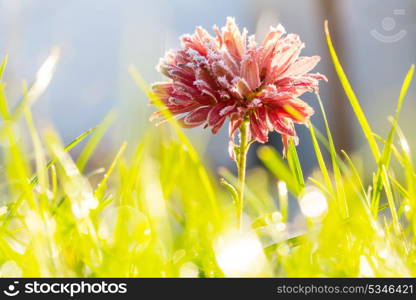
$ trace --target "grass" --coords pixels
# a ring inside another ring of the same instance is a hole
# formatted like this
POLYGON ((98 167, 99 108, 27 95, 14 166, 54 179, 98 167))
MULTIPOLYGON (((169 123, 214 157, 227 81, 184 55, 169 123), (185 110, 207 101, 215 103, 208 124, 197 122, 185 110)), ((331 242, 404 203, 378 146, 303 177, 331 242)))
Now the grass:
MULTIPOLYGON (((88 168, 89 162, 101 140, 116 117, 112 112, 97 126, 84 132, 67 145, 62 143, 57 133, 51 128, 41 132, 36 128, 30 108, 50 80, 57 54, 52 55, 31 85, 23 88, 23 98, 13 110, 9 108, 3 74, 7 59, 0 66, 0 143, 1 149, 0 276, 151 277, 298 276, 307 277, 416 276, 416 182, 411 150, 399 125, 399 114, 413 77, 414 65, 404 79, 394 115, 390 118, 391 128, 387 137, 381 137, 372 130, 338 59, 326 26, 327 42, 334 66, 376 163, 376 168, 370 171, 366 164, 362 167, 348 154, 335 148, 322 101, 317 95, 325 126, 324 134, 310 123, 309 129, 318 168, 307 179, 301 168, 295 146, 291 143, 285 158, 270 146, 260 147, 257 154, 264 165, 248 171, 247 178, 243 232, 238 231, 233 201, 238 200, 234 170, 220 169, 221 183, 217 175, 208 169, 182 130, 172 118, 166 126, 150 128, 138 142, 123 143, 113 150, 113 159, 101 162, 97 169, 88 168), (297 224, 305 224, 293 234, 293 201, 297 202, 302 214, 297 215, 297 224), (80 153, 76 159, 70 151, 76 147, 80 153), (17 132, 25 132, 24 138, 19 139, 17 132), (329 161, 324 160, 325 151, 329 154, 329 161), (393 169, 392 162, 399 167, 393 169)), ((161 108, 161 104, 151 93, 138 72, 131 67, 131 75, 141 89, 161 108)))

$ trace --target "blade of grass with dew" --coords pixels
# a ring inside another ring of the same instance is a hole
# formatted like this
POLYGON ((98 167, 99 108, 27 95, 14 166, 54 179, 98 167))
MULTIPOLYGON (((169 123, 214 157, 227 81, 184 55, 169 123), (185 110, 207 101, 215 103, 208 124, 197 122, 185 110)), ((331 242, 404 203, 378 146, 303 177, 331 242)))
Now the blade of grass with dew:
MULTIPOLYGON (((64 151, 67 152, 68 152, 77 145, 89 135, 96 130, 97 127, 93 127, 83 133, 77 137, 66 146, 64 147, 64 151)), ((45 167, 46 170, 50 168, 56 161, 56 159, 52 159, 50 160, 49 160, 45 167)), ((38 182, 38 178, 37 175, 33 175, 30 181, 32 185, 38 182)))
POLYGON ((64 184, 65 195, 67 198, 67 205, 60 205, 61 209, 65 208, 68 210, 63 210, 64 214, 63 216, 71 221, 71 226, 76 233, 77 238, 83 243, 77 251, 78 258, 87 263, 90 267, 94 265, 96 261, 101 255, 100 241, 98 237, 97 231, 90 217, 90 211, 94 209, 99 205, 98 200, 94 198, 93 190, 89 182, 78 170, 75 163, 62 144, 59 138, 54 131, 50 129, 45 134, 45 143, 51 154, 59 175, 64 184))
MULTIPOLYGON (((386 184, 389 178, 384 177, 384 183, 382 176, 385 176, 383 170, 383 165, 388 171, 391 155, 391 149, 398 120, 404 99, 406 95, 412 80, 414 72, 414 66, 412 65, 405 78, 403 83, 397 103, 394 117, 392 121, 392 125, 382 152, 381 157, 378 163, 378 170, 376 176, 376 184, 374 188, 372 200, 372 204, 375 211, 377 212, 380 198, 380 196, 383 186, 383 183, 386 184)), ((390 205, 394 205, 393 201, 390 205)))
POLYGON ((287 159, 289 167, 291 170, 293 174, 294 174, 299 186, 303 188, 305 184, 303 176, 303 172, 300 163, 295 144, 293 138, 290 138, 287 154, 287 159))
POLYGON ((409 193, 408 192, 405 187, 400 184, 399 181, 390 174, 389 175, 389 179, 391 182, 396 188, 403 197, 409 199, 410 197, 409 193))
POLYGON ((315 153, 319 167, 323 176, 326 185, 326 189, 331 193, 333 192, 333 189, 331 181, 322 153, 320 149, 320 147, 316 138, 314 127, 312 125, 310 121, 309 122, 309 128, 313 146, 315 151, 315 153))
MULTIPOLYGON (((312 124, 311 124, 315 133, 317 139, 319 143, 321 143, 324 148, 327 152, 329 155, 330 151, 330 147, 328 139, 324 136, 324 135, 317 127, 312 124)), ((341 171, 341 173, 344 172, 348 171, 348 169, 347 165, 346 165, 338 154, 339 153, 335 153, 335 157, 338 165, 341 171)))
POLYGON ((44 149, 39 135, 35 127, 31 112, 27 107, 24 112, 26 121, 31 137, 34 151, 36 168, 36 176, 38 179, 37 181, 42 197, 41 205, 44 205, 47 200, 46 192, 48 191, 49 183, 48 174, 44 167, 46 164, 44 149))
POLYGON ((121 205, 128 201, 133 196, 130 194, 136 192, 137 188, 137 179, 141 170, 141 161, 144 154, 144 150, 146 146, 146 139, 142 140, 136 147, 136 148, 131 157, 128 157, 129 161, 128 166, 124 160, 120 161, 119 165, 120 179, 121 184, 120 189, 119 201, 121 205))
MULTIPOLYGON (((17 181, 21 184, 19 189, 27 196, 33 207, 34 201, 30 188, 25 184, 29 170, 27 162, 24 157, 22 149, 18 145, 18 141, 15 134, 16 123, 11 119, 8 107, 8 102, 4 90, 5 84, 1 78, 0 83, 0 114, 4 121, 4 123, 1 137, 3 141, 8 144, 3 152, 4 160, 6 164, 6 171, 9 175, 8 177, 13 181, 17 181), (10 165, 6 162, 13 162, 13 165, 10 165)), ((3 61, 0 68, 0 77, 2 77, 7 61, 7 56, 3 61)), ((21 201, 17 201, 14 206, 17 208, 21 201)), ((23 202, 23 198, 21 198, 23 202)))
POLYGON ((27 89, 27 93, 24 94, 22 98, 13 110, 10 115, 9 120, 14 122, 6 122, 0 129, 0 137, 4 136, 5 133, 12 124, 16 121, 18 121, 23 114, 25 109, 30 106, 34 104, 47 88, 53 76, 57 64, 59 60, 59 56, 60 50, 56 47, 51 50, 51 54, 47 58, 39 69, 36 75, 36 78, 31 85, 27 89))
POLYGON ((77 160, 77 166, 82 173, 89 159, 107 131, 112 124, 116 120, 117 114, 112 111, 106 116, 102 122, 98 125, 96 130, 92 135, 80 154, 77 160))
POLYGON ((58 180, 55 166, 53 164, 50 169, 51 171, 51 184, 52 198, 55 199, 57 195, 58 185, 58 180))
POLYGON ((8 122, 10 119, 10 115, 7 101, 5 93, 5 83, 1 81, 0 82, 0 112, 1 116, 5 122, 8 122))
MULTIPOLYGON (((369 144, 374 157, 377 164, 379 164, 381 156, 380 151, 377 145, 370 126, 364 114, 352 88, 343 70, 333 46, 328 27, 328 23, 326 20, 325 25, 325 29, 328 47, 337 73, 342 85, 343 86, 351 105, 354 111, 369 144)), ((384 187, 385 187, 388 200, 391 205, 390 209, 392 213, 393 219, 396 224, 397 225, 397 216, 396 210, 390 194, 388 190, 389 186, 387 172, 382 170, 381 174, 384 187)), ((375 192, 375 199, 373 196, 374 201, 372 204, 374 213, 378 213, 378 200, 378 192, 375 192)), ((378 175, 374 182, 377 186, 378 179, 378 175)), ((411 71, 411 75, 407 78, 411 78, 413 71, 411 71)), ((397 229, 396 225, 395 228, 397 229)))
MULTIPOLYGON (((160 175, 160 180, 163 187, 163 192, 166 199, 170 197, 174 191, 177 185, 177 179, 180 174, 185 167, 186 169, 186 162, 188 159, 188 155, 186 149, 179 147, 177 142, 170 137, 163 137, 161 140, 169 139, 169 142, 163 143, 160 146, 163 150, 159 159, 160 160, 161 170, 163 170, 160 175), (172 164, 172 160, 176 162, 175 164, 172 164)), ((159 130, 159 135, 167 132, 159 130)), ((150 132, 155 132, 157 128, 153 128, 150 132)), ((147 134, 146 137, 149 138, 153 135, 151 134, 147 134)))
MULTIPOLYGON (((402 161, 401 163, 404 168, 407 189, 409 196, 408 198, 412 207, 416 207, 416 176, 413 164, 411 152, 409 145, 405 136, 400 127, 401 126, 397 126, 396 129, 402 151, 402 161)), ((416 225, 416 216, 413 216, 413 221, 416 225)))
POLYGON ((343 187, 342 178, 339 166, 338 167, 337 155, 335 147, 327 118, 323 103, 318 93, 315 93, 317 97, 323 118, 326 130, 329 147, 329 152, 332 162, 333 169, 335 181, 336 195, 337 195, 338 203, 340 207, 342 215, 347 219, 349 214, 348 209, 348 204, 346 198, 345 192, 343 187))
MULTIPOLYGON (((384 187, 386 194, 387 199, 392 217, 394 225, 394 227, 397 231, 400 229, 398 216, 397 214, 397 210, 395 206, 393 195, 391 190, 387 168, 384 164, 381 164, 381 175, 376 174, 374 179, 374 181, 373 185, 376 189, 379 184, 379 181, 381 177, 382 185, 384 187)), ((375 216, 378 214, 379 210, 379 202, 377 197, 374 201, 374 196, 375 192, 372 194, 374 202, 370 203, 372 204, 372 209, 375 216)))
POLYGON ((0 68, 0 113, 2 117, 5 121, 9 120, 10 116, 8 105, 6 98, 5 91, 4 92, 5 87, 5 83, 3 81, 3 76, 5 68, 7 64, 7 55, 3 60, 1 65, 0 68))
POLYGON ((0 81, 4 80, 3 79, 4 72, 7 64, 8 57, 7 55, 3 58, 0 68, 0 81))
POLYGON ((111 165, 108 170, 104 175, 103 178, 98 185, 95 191, 94 192, 95 197, 99 198, 97 199, 102 199, 106 187, 106 183, 107 183, 109 177, 113 171, 125 150, 127 146, 127 142, 123 142, 123 143, 117 153, 111 165))
MULTIPOLYGON (((31 206, 31 207, 35 207, 35 200, 33 196, 32 189, 28 184, 28 177, 30 173, 30 167, 23 150, 20 146, 16 133, 18 129, 16 123, 9 120, 7 110, 2 112, 6 125, 3 125, 4 130, 4 134, 1 139, 4 144, 3 158, 3 162, 5 166, 5 171, 10 185, 13 189, 21 193, 26 196, 18 199, 22 199, 26 198, 31 206)), ((6 108, 7 100, 4 94, 1 94, 0 100, 3 104, 2 106, 6 108)), ((17 203, 21 203, 19 200, 17 203)))
POLYGON ((325 30, 328 48, 337 74, 339 78, 356 116, 360 124, 364 134, 368 142, 376 163, 378 163, 380 156, 380 151, 376 142, 373 136, 371 128, 355 94, 342 67, 335 50, 332 41, 329 31, 328 25, 328 21, 325 21, 325 30))
POLYGON ((344 186, 349 182, 350 183, 350 187, 355 193, 350 192, 346 194, 353 199, 357 198, 361 201, 362 207, 361 211, 365 211, 367 217, 372 217, 371 212, 371 208, 370 206, 371 200, 368 196, 363 184, 359 173, 355 165, 352 160, 347 153, 343 149, 341 151, 345 158, 349 166, 349 175, 347 174, 344 175, 344 186), (357 196, 352 196, 355 194, 357 196))
POLYGON ((343 150, 341 150, 341 152, 344 156, 349 165, 350 168, 355 177, 359 187, 361 191, 363 196, 367 201, 366 205, 370 205, 370 201, 367 197, 367 194, 361 179, 358 171, 348 154, 343 150))

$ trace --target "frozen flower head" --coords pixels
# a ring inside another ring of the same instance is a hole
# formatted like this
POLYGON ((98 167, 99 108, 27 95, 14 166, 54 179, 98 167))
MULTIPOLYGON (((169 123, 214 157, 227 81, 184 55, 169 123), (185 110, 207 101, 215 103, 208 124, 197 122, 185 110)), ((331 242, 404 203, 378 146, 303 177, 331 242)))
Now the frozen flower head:
MULTIPOLYGON (((262 42, 257 42, 254 36, 247 37, 247 31, 240 32, 233 18, 228 18, 226 25, 221 30, 214 25, 214 37, 201 27, 197 27, 194 34, 181 36, 181 49, 168 52, 158 66, 159 70, 171 80, 167 82, 157 83, 152 86, 153 91, 157 98, 161 100, 172 115, 177 116, 179 123, 184 127, 190 128, 202 125, 210 128, 214 135, 218 132, 227 119, 229 120, 230 145, 233 146, 235 133, 244 120, 249 123, 249 140, 256 140, 261 143, 268 142, 268 132, 275 131, 281 134, 286 149, 289 137, 297 138, 293 123, 306 124, 314 111, 310 106, 299 98, 303 93, 316 91, 320 80, 326 80, 325 76, 318 73, 309 73, 320 60, 319 56, 307 57, 299 55, 304 45, 297 34, 285 34, 285 30, 282 26, 272 27, 262 42)), ((157 112, 151 118, 163 118, 163 112, 157 112)))

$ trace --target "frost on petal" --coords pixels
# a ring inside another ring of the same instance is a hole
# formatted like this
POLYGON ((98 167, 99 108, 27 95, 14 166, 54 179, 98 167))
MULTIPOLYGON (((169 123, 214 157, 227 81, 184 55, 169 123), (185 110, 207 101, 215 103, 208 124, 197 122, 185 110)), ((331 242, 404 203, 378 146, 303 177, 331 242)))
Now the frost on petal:
POLYGON ((293 98, 293 94, 287 91, 278 91, 274 86, 270 86, 265 88, 259 93, 258 92, 257 98, 261 100, 262 103, 266 104, 270 107, 274 107, 276 108, 280 107, 289 100, 293 98))
POLYGON ((201 55, 206 56, 207 54, 207 50, 204 46, 197 38, 195 35, 191 35, 188 34, 184 35, 180 38, 184 49, 192 49, 196 51, 201 55))
POLYGON ((217 48, 218 45, 216 39, 209 34, 205 29, 200 26, 198 26, 195 31, 195 36, 197 36, 201 44, 206 48, 208 53, 213 51, 216 52, 218 47, 217 48))
POLYGON ((185 125, 190 126, 196 126, 200 125, 206 121, 207 120, 207 116, 210 110, 210 107, 202 107, 193 111, 186 116, 183 121, 184 121, 185 125))
POLYGON ((217 42, 219 45, 219 47, 221 47, 223 43, 222 36, 220 30, 216 24, 215 26, 214 24, 213 29, 215 33, 217 42))
POLYGON ((285 71, 297 60, 304 45, 300 40, 297 35, 289 35, 284 39, 282 39, 280 44, 276 46, 270 67, 271 69, 266 80, 267 83, 271 83, 277 80, 282 77, 285 71))
POLYGON ((260 99, 256 98, 255 98, 250 101, 249 100, 247 106, 248 108, 252 108, 261 109, 259 108, 263 107, 263 103, 260 99))
POLYGON ((282 116, 282 115, 275 111, 267 111, 269 123, 270 122, 271 123, 275 131, 281 134, 290 136, 294 136, 295 132, 291 126, 289 126, 282 116))
POLYGON ((227 51, 222 50, 222 59, 225 65, 226 65, 233 75, 233 76, 237 76, 239 73, 239 65, 236 60, 232 57, 230 53, 227 51))
POLYGON ((193 101, 190 99, 185 99, 178 97, 169 97, 167 102, 166 105, 171 106, 183 106, 192 105, 193 101))
POLYGON ((211 132, 214 134, 218 133, 219 129, 220 130, 226 119, 225 115, 224 117, 221 117, 217 123, 212 127, 211 132))
POLYGON ((220 110, 219 115, 222 116, 226 116, 228 115, 235 110, 235 105, 230 105, 228 106, 227 106, 220 110))
POLYGON ((253 112, 250 116, 250 130, 252 137, 261 143, 266 143, 268 140, 268 129, 264 122, 255 114, 253 112))
POLYGON ((328 80, 326 76, 322 74, 318 73, 314 73, 316 74, 306 74, 309 76, 317 80, 323 80, 327 82, 328 82, 328 80))
POLYGON ((284 51, 277 61, 276 64, 275 70, 273 74, 272 80, 278 80, 282 78, 287 70, 291 65, 298 57, 302 49, 293 47, 284 51))
POLYGON ((269 32, 265 37, 263 41, 262 46, 266 47, 269 45, 275 44, 283 35, 286 31, 284 27, 280 24, 277 25, 279 26, 274 27, 270 27, 270 31, 269 32))
POLYGON ((259 67, 257 61, 256 55, 254 51, 253 50, 250 54, 245 56, 242 62, 241 67, 241 77, 247 82, 250 89, 253 90, 257 89, 260 85, 261 84, 259 71, 259 67))
POLYGON ((227 80, 227 82, 231 81, 233 78, 233 74, 229 68, 228 67, 223 61, 218 61, 213 63, 212 62, 212 67, 211 69, 214 76, 218 78, 223 77, 227 80))
POLYGON ((173 84, 174 83, 156 83, 151 86, 152 91, 157 98, 162 101, 167 100, 172 94, 174 89, 173 84))
POLYGON ((240 60, 245 51, 246 43, 247 32, 245 30, 241 33, 235 22, 234 18, 228 17, 227 20, 226 26, 222 28, 222 39, 224 44, 231 55, 240 60))
POLYGON ((291 76, 298 76, 303 75, 306 73, 310 71, 317 65, 321 58, 318 56, 314 56, 312 57, 301 57, 296 60, 287 70, 284 74, 284 75, 288 77, 291 76))
POLYGON ((221 112, 227 105, 227 103, 219 103, 216 105, 209 111, 208 116, 208 125, 211 126, 215 126, 224 116, 224 114, 221 114, 221 112))
POLYGON ((249 94, 251 91, 249 84, 247 83, 245 79, 238 77, 233 81, 233 84, 241 97, 242 98, 244 97, 242 96, 249 94))

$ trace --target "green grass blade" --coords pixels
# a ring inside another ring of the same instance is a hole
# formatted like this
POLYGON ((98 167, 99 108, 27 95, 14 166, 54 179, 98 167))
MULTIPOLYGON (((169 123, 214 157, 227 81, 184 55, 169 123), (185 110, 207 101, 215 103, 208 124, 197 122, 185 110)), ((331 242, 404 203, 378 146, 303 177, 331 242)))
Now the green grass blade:
POLYGON ((342 180, 342 176, 340 170, 337 159, 337 155, 335 147, 327 118, 323 103, 318 93, 316 93, 318 101, 322 114, 326 130, 328 140, 329 144, 329 152, 332 162, 333 169, 335 181, 336 193, 338 201, 339 206, 344 217, 348 217, 348 206, 342 180))
POLYGON ((116 113, 110 112, 98 126, 94 133, 91 136, 89 140, 83 149, 76 162, 78 167, 82 173, 89 159, 105 134, 116 118, 116 113))
POLYGON ((5 89, 5 85, 3 81, 3 75, 7 62, 7 55, 3 60, 3 61, 0 67, 0 112, 1 116, 5 121, 9 120, 10 116, 8 105, 4 89, 5 89))
POLYGON ((312 142, 319 167, 323 176, 327 190, 332 192, 333 190, 332 184, 331 181, 325 162, 318 142, 316 136, 314 128, 311 123, 310 121, 309 124, 309 128, 311 136, 312 142))
POLYGON ((286 183, 288 190, 292 192, 295 196, 299 196, 303 188, 298 179, 286 164, 280 157, 276 150, 268 146, 263 146, 258 149, 258 156, 260 159, 276 178, 286 183))
POLYGON ((8 58, 8 56, 6 55, 3 60, 0 67, 0 81, 2 81, 5 69, 7 64, 8 58))
POLYGON ((36 173, 37 181, 41 189, 42 194, 45 195, 46 191, 48 187, 48 178, 47 173, 44 167, 46 163, 45 156, 42 143, 39 135, 35 127, 31 112, 28 108, 25 112, 25 117, 26 121, 32 140, 34 151, 36 166, 36 173))
POLYGON ((101 199, 103 198, 104 192, 108 179, 114 170, 118 162, 121 158, 127 146, 127 142, 123 142, 114 159, 107 172, 105 173, 103 178, 98 185, 94 193, 95 196, 101 199))
POLYGON ((388 137, 384 145, 381 157, 378 163, 378 167, 372 200, 372 205, 375 213, 376 211, 377 213, 381 192, 383 188, 388 182, 383 182, 383 178, 388 181, 388 177, 383 174, 383 168, 386 168, 388 170, 390 162, 392 151, 392 147, 394 136, 396 129, 398 120, 402 107, 403 101, 406 96, 414 74, 414 65, 412 65, 405 78, 402 86, 396 107, 395 114, 393 119, 391 128, 389 132, 388 137))
POLYGON ((358 171, 348 154, 343 150, 341 150, 341 152, 344 156, 349 165, 350 169, 355 177, 364 198, 367 199, 368 202, 365 204, 369 205, 370 203, 370 202, 367 198, 367 194, 361 179, 358 171))
POLYGON ((289 142, 289 144, 287 154, 287 160, 290 168, 293 174, 295 174, 295 178, 297 179, 298 185, 304 187, 305 185, 303 174, 296 148, 295 144, 292 138, 291 138, 289 142))
POLYGON ((378 162, 380 158, 380 151, 373 135, 372 130, 363 111, 355 94, 342 67, 335 50, 331 39, 328 27, 328 20, 325 23, 325 30, 328 48, 337 74, 351 105, 364 133, 376 162, 378 162))
MULTIPOLYGON (((67 152, 71 150, 73 148, 83 140, 89 135, 96 130, 97 127, 92 127, 94 128, 91 128, 80 135, 72 141, 66 146, 65 145, 64 151, 67 152)), ((56 161, 56 158, 49 160, 45 167, 46 170, 50 168, 56 161)), ((30 182, 32 183, 30 184, 34 184, 38 182, 38 178, 35 174, 35 176, 33 176, 30 182)))

